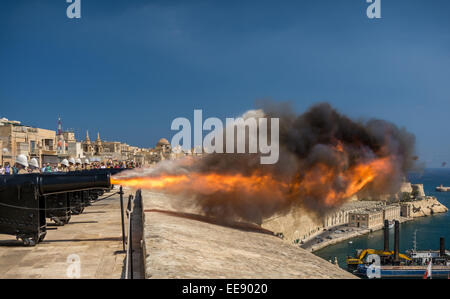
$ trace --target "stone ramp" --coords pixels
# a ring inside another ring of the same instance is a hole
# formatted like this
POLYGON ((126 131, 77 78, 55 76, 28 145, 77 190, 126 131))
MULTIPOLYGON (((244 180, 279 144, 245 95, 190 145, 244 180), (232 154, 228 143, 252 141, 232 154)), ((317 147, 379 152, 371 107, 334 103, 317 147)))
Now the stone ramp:
MULTIPOLYGON (((16 241, 15 236, 5 235, 0 235, 0 278, 67 278, 67 270, 70 265, 67 261, 67 257, 72 254, 78 255, 80 259, 80 278, 122 278, 125 256, 122 245, 121 225, 119 196, 115 195, 107 199, 98 202, 86 208, 82 214, 73 216, 68 224, 64 226, 54 226, 49 220, 48 232, 43 242, 34 247, 24 247, 20 241, 16 241)), ((129 196, 126 192, 124 199, 129 196)))
POLYGON ((192 205, 187 204, 188 200, 151 192, 142 191, 145 216, 144 232, 146 251, 146 278, 237 278, 355 278, 355 276, 324 260, 304 250, 286 242, 263 229, 258 230, 254 225, 243 223, 219 223, 208 217, 197 215, 192 205))

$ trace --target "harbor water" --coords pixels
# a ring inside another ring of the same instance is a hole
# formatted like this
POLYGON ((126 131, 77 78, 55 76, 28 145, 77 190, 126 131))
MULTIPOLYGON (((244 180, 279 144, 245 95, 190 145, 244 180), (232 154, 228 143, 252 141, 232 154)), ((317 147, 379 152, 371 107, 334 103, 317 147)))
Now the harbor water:
MULTIPOLYGON (((400 248, 401 252, 414 248, 414 239, 416 239, 416 247, 418 250, 439 249, 439 237, 445 237, 446 243, 446 249, 450 251, 450 214, 449 212, 426 217, 417 218, 411 221, 400 224, 400 248)), ((315 254, 325 259, 334 261, 336 256, 340 267, 346 269, 346 260, 347 256, 355 254, 355 250, 368 248, 379 249, 383 249, 383 230, 379 230, 369 234, 344 241, 335 245, 331 245, 315 252, 315 254)), ((420 174, 409 174, 409 180, 413 183, 417 183, 424 184, 424 188, 426 195, 434 196, 444 205, 450 208, 450 192, 436 192, 434 188, 441 185, 450 186, 450 169, 428 169, 420 174)), ((390 247, 393 251, 394 233, 394 229, 390 229, 390 247)))

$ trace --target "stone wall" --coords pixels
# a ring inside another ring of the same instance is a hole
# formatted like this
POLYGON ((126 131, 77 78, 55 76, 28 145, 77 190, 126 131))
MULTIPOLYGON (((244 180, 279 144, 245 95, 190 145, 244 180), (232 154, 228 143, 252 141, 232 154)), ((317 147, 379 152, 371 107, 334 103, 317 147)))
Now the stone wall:
POLYGON ((322 219, 314 217, 301 208, 295 208, 289 213, 285 215, 280 215, 272 217, 269 219, 264 220, 261 226, 266 229, 273 231, 275 233, 282 233, 285 240, 289 242, 293 242, 298 239, 299 240, 303 240, 308 239, 319 233, 323 231, 323 223, 322 219))
POLYGON ((305 250, 285 242, 271 232, 255 225, 236 222, 223 224, 216 220, 199 215, 189 199, 178 196, 169 196, 159 193, 144 191, 142 193, 145 215, 144 231, 146 252, 146 278, 186 278, 190 279, 209 278, 221 279, 266 278, 356 278, 356 277, 333 264, 320 258, 305 250))

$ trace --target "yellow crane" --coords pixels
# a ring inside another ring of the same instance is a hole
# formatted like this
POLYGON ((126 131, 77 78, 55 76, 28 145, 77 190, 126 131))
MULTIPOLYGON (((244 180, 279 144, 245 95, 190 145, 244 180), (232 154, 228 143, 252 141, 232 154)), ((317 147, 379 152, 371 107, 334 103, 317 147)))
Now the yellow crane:
MULTIPOLYGON (((381 257, 387 257, 392 256, 394 255, 394 251, 389 251, 370 249, 365 249, 355 258, 347 258, 346 262, 348 266, 349 265, 353 265, 355 266, 360 264, 364 264, 364 258, 369 255, 374 254, 375 254, 381 257)), ((411 261, 411 258, 403 254, 399 253, 399 258, 407 261, 411 261)))

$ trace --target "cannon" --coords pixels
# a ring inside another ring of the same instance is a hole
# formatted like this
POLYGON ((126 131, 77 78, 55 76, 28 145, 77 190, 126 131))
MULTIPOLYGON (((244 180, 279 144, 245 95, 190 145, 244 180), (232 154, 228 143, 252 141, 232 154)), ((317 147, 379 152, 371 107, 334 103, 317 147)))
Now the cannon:
MULTIPOLYGON (((92 201, 96 200, 106 192, 111 190, 113 186, 108 187, 110 188, 102 188, 85 190, 47 196, 46 206, 47 210, 47 217, 53 220, 58 225, 63 225, 69 222, 71 215, 78 215, 82 213, 85 207, 90 206, 92 201), (68 207, 65 211, 64 207, 68 207)), ((95 169, 93 170, 76 171, 67 173, 69 175, 104 175, 112 175, 118 173, 124 169, 95 169)))
MULTIPOLYGON (((95 201, 107 191, 113 188, 112 184, 109 188, 105 189, 105 188, 94 189, 57 194, 46 196, 46 213, 47 217, 54 221, 57 225, 62 226, 68 223, 72 215, 78 215, 82 213, 85 207, 90 206, 92 201, 95 201)), ((109 175, 113 175, 125 170, 123 169, 96 169, 92 170, 69 172, 68 175, 109 175)))
POLYGON ((0 234, 6 234, 15 235, 17 239, 21 239, 25 245, 34 245, 43 240, 46 234, 46 218, 58 219, 61 221, 68 221, 74 209, 78 209, 83 205, 76 205, 83 202, 83 194, 89 194, 89 190, 107 189, 111 189, 110 177, 110 173, 106 172, 71 172, 67 173, 33 174, 6 176, 0 176, 0 234))

